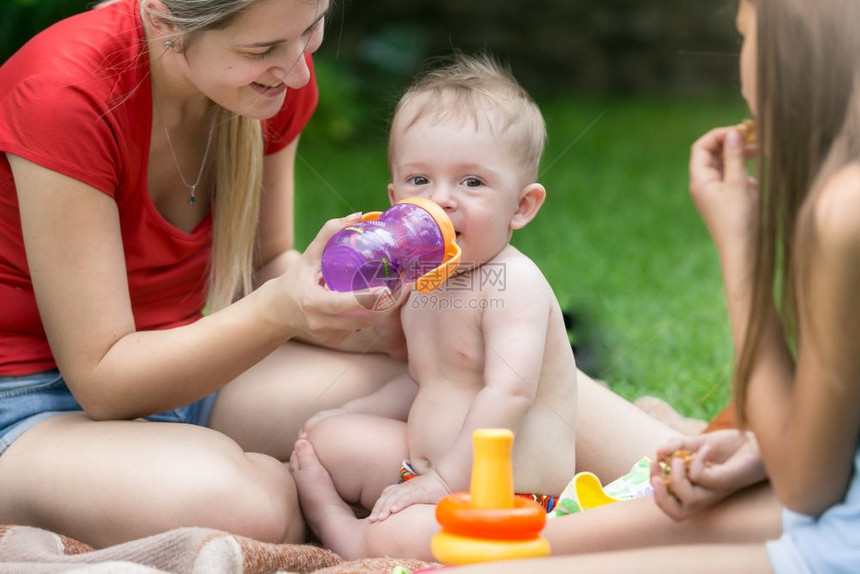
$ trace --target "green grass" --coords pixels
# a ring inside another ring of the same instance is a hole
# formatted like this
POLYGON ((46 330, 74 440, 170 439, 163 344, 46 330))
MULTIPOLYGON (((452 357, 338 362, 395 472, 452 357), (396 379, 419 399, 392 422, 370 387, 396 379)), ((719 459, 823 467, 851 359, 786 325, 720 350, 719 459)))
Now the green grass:
MULTIPOLYGON (((548 188, 547 202, 534 222, 514 236, 514 243, 542 268, 563 307, 579 318, 574 333, 575 341, 595 351, 596 361, 589 368, 627 399, 650 393, 666 399, 685 415, 709 419, 728 401, 731 346, 716 252, 687 192, 687 165, 690 143, 712 126, 737 122, 745 114, 740 99, 617 99, 574 97, 542 104, 550 137, 540 180, 548 188)), ((385 142, 375 135, 358 144, 333 146, 311 141, 302 143, 297 171, 298 245, 306 245, 325 219, 357 211, 381 210, 387 206, 385 142)))

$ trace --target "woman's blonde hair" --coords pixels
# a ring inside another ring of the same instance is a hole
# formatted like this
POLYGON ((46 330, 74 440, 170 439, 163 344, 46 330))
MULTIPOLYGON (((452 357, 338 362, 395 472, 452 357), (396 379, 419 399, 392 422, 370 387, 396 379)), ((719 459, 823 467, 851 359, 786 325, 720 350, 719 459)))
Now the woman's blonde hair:
MULTIPOLYGON (((210 267, 208 307, 211 312, 228 306, 235 298, 248 294, 252 289, 254 263, 263 172, 263 139, 261 121, 235 114, 217 105, 213 141, 215 169, 206 175, 212 190, 213 235, 210 267)), ((167 9, 150 15, 170 23, 178 30, 176 48, 181 53, 187 50, 201 32, 227 27, 237 16, 261 0, 160 0, 167 9)), ((140 9, 147 10, 142 0, 140 9)))
POLYGON ((764 330, 766 317, 772 308, 775 289, 778 295, 780 314, 790 345, 797 344, 799 306, 801 312, 809 274, 806 270, 815 245, 814 207, 821 184, 837 171, 860 158, 860 35, 856 32, 860 17, 860 2, 849 0, 741 0, 752 2, 757 14, 757 96, 761 198, 761 223, 747 332, 734 373, 734 395, 741 423, 745 421, 746 392, 764 330))
MULTIPOLYGON (((489 110, 501 120, 501 124, 495 126, 511 138, 529 180, 537 180, 539 166, 546 139, 546 125, 538 106, 508 70, 487 54, 470 55, 456 53, 451 57, 432 61, 421 71, 397 104, 392 121, 406 129, 428 113, 436 122, 454 116, 479 120, 479 116, 489 110)), ((389 157, 393 157, 394 147, 394 130, 390 130, 389 157)))

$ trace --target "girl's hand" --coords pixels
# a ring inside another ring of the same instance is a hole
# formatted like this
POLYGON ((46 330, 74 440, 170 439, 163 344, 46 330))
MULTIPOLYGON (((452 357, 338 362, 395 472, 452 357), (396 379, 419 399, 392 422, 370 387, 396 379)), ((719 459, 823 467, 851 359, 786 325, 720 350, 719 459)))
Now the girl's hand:
POLYGON ((434 504, 450 493, 445 483, 433 469, 404 483, 391 485, 385 488, 376 502, 372 511, 368 518, 370 522, 382 521, 392 514, 414 504, 434 504))
POLYGON ((746 256, 750 254, 758 228, 760 196, 756 180, 748 175, 745 161, 755 156, 755 147, 745 147, 740 132, 740 126, 713 128, 692 145, 690 161, 690 193, 721 255, 732 259, 735 255, 746 256))
POLYGON ((657 451, 657 460, 651 465, 651 480, 656 504, 671 518, 680 521, 698 513, 741 489, 766 479, 765 473, 757 443, 752 433, 733 430, 725 430, 692 437, 686 437, 672 440, 657 451), (658 460, 669 456, 680 450, 692 452, 692 459, 688 469, 680 458, 672 459, 669 485, 665 481, 658 460))
POLYGON ((393 314, 397 314, 401 300, 394 298, 388 288, 377 288, 360 292, 337 292, 329 290, 323 283, 320 260, 325 244, 334 234, 345 226, 359 221, 360 215, 352 215, 345 218, 328 221, 304 252, 289 268, 286 273, 275 279, 267 301, 275 318, 287 328, 293 337, 327 346, 335 346, 358 330, 369 327, 393 314))

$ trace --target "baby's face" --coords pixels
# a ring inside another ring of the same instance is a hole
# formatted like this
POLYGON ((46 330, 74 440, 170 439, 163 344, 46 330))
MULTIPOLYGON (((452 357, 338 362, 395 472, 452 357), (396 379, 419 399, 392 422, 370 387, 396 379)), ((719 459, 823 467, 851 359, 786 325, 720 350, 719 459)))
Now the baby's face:
POLYGON ((390 160, 392 175, 389 194, 392 203, 415 196, 428 198, 439 204, 451 218, 462 252, 461 265, 466 268, 486 263, 502 250, 510 239, 512 218, 517 208, 520 192, 528 182, 523 181, 523 168, 504 135, 495 134, 486 120, 477 126, 473 120, 456 118, 436 123, 432 118, 423 117, 405 129, 395 121, 392 134, 392 156, 390 160))

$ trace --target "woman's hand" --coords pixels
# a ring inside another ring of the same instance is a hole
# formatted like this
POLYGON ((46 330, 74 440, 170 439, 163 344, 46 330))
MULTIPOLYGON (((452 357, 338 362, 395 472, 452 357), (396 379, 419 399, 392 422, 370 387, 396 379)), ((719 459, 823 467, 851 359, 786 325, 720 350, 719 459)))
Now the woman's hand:
POLYGON ((748 174, 745 161, 755 156, 755 148, 745 146, 740 134, 740 125, 713 129, 697 140, 692 146, 690 161, 690 193, 721 255, 725 258, 746 257, 751 254, 758 228, 760 196, 757 181, 748 174))
POLYGON ((434 504, 450 493, 445 483, 434 469, 426 473, 411 479, 407 482, 391 485, 385 488, 376 502, 372 511, 368 518, 370 522, 382 521, 392 514, 396 513, 414 504, 434 504))
POLYGON ((406 286, 392 294, 390 304, 395 306, 398 310, 382 313, 375 324, 351 335, 341 343, 336 346, 338 350, 350 352, 371 353, 380 353, 389 355, 397 359, 405 360, 407 356, 407 346, 401 323, 399 310, 408 298, 410 292, 406 286))
POLYGON ((658 461, 651 464, 651 479, 655 501, 660 508, 673 519, 680 521, 698 513, 741 489, 766 479, 765 473, 757 443, 752 433, 733 430, 724 430, 692 437, 686 437, 672 440, 657 451, 657 460, 668 457, 680 450, 692 452, 692 459, 688 469, 680 458, 672 459, 669 485, 665 481, 658 461))
POLYGON ((397 315, 399 299, 392 305, 392 295, 387 288, 379 288, 358 292, 334 292, 325 287, 322 279, 320 259, 325 245, 334 234, 345 226, 359 221, 360 215, 352 215, 345 218, 328 221, 302 255, 291 264, 287 272, 266 284, 269 288, 266 302, 275 319, 283 324, 293 337, 325 346, 336 346, 358 330, 368 328, 392 314, 397 315))

